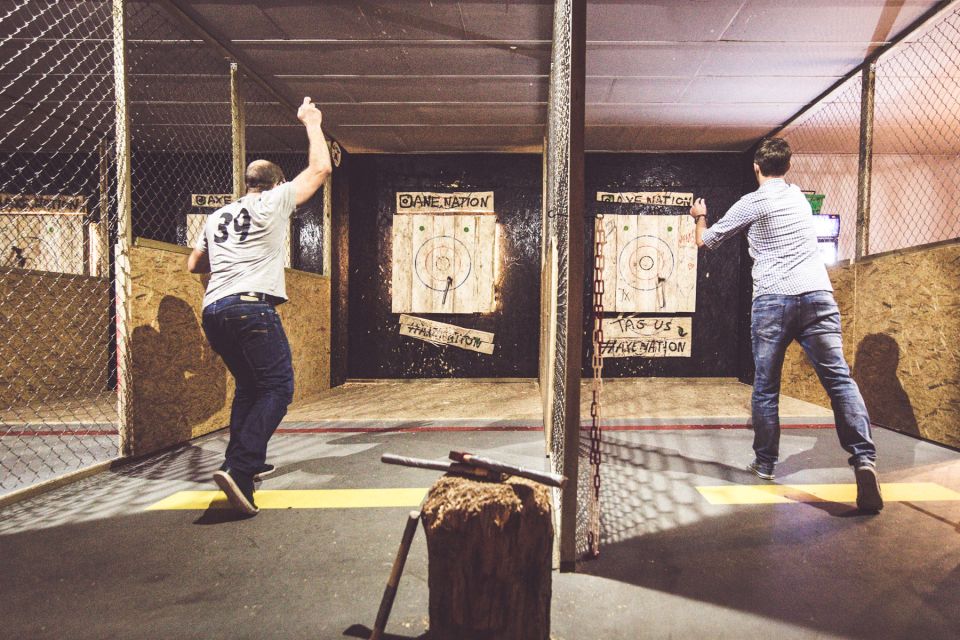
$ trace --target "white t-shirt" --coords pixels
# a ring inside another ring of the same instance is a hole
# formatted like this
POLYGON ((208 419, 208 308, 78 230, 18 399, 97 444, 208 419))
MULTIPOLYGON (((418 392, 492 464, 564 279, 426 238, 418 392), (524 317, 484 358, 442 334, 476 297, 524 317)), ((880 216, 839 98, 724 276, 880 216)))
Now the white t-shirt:
POLYGON ((286 299, 284 266, 289 222, 295 208, 295 191, 292 183, 285 183, 265 192, 248 194, 210 214, 195 248, 208 254, 212 274, 203 301, 203 306, 230 295, 247 292, 257 292, 286 299))

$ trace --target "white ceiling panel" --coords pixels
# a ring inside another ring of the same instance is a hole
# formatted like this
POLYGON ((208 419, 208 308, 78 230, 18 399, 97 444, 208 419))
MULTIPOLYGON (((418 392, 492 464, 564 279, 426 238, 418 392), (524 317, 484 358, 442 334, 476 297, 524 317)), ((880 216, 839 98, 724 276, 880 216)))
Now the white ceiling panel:
POLYGON ((715 76, 772 76, 817 77, 830 76, 841 77, 861 63, 877 47, 868 43, 799 43, 791 45, 766 42, 720 42, 711 46, 699 70, 699 74, 715 76))
POLYGON ((296 95, 315 95, 319 101, 384 103, 407 102, 513 102, 518 103, 545 102, 547 98, 547 76, 354 76, 350 77, 296 76, 286 76, 281 78, 285 85, 296 95))
POLYGON ((588 78, 588 92, 587 101, 597 103, 662 103, 679 102, 692 79, 684 77, 678 78, 646 78, 619 77, 611 79, 608 92, 600 100, 591 100, 589 93, 590 78, 588 78))
POLYGON ((725 34, 725 39, 740 41, 795 42, 885 42, 925 13, 934 3, 924 0, 898 0, 890 1, 856 0, 747 0, 725 34))
POLYGON ((719 40, 742 6, 744 0, 664 0, 642 3, 620 0, 600 0, 587 3, 587 37, 589 41, 654 42, 689 42, 719 40))
POLYGON ((588 43, 586 57, 586 71, 588 75, 661 77, 671 78, 695 76, 710 51, 710 44, 648 44, 644 45, 630 44, 588 43))
POLYGON ((487 1, 459 2, 465 28, 466 39, 487 38, 506 40, 528 40, 533 39, 549 41, 552 36, 553 2, 549 0, 534 0, 520 1, 515 0, 494 2, 487 1))
MULTIPOLYGON (((354 0, 255 2, 251 0, 175 1, 293 102, 308 94, 324 108, 327 127, 348 150, 393 152, 525 150, 540 148, 546 119, 553 0, 354 0)), ((594 0, 587 4, 587 147, 594 150, 633 151, 741 151, 787 120, 933 6, 936 0, 594 0)), ((155 19, 161 4, 131 3, 134 24, 148 32, 133 38, 131 93, 137 102, 224 102, 226 60, 188 35, 177 35, 180 23, 155 19)), ((252 145, 302 144, 295 124, 268 124, 278 111, 251 104, 252 145)), ((165 106, 157 112, 164 122, 211 113, 195 105, 181 110, 165 106)))
POLYGON ((720 126, 743 125, 766 127, 768 131, 803 107, 804 103, 779 104, 640 104, 636 105, 620 104, 600 104, 590 105, 587 111, 587 125, 653 126, 659 124, 667 126, 681 125, 686 126, 702 126, 704 109, 709 108, 713 125, 720 126))
POLYGON ((758 76, 736 77, 702 76, 691 79, 682 96, 680 102, 693 103, 799 103, 801 107, 812 100, 836 82, 837 77, 812 77, 758 76))

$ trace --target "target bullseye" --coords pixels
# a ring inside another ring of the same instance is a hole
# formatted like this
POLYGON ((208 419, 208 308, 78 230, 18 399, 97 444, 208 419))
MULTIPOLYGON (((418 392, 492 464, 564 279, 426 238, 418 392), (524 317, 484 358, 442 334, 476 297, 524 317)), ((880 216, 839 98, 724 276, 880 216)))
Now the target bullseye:
POLYGON ((414 265, 415 274, 423 285, 435 291, 446 292, 460 287, 468 278, 472 269, 472 263, 468 248, 461 241, 449 236, 436 236, 425 241, 417 252, 414 265))
POLYGON ((618 261, 618 268, 622 279, 630 287, 639 290, 649 290, 656 289, 658 284, 668 279, 673 273, 675 266, 675 259, 673 251, 663 240, 654 236, 644 235, 630 240, 621 250, 618 261))

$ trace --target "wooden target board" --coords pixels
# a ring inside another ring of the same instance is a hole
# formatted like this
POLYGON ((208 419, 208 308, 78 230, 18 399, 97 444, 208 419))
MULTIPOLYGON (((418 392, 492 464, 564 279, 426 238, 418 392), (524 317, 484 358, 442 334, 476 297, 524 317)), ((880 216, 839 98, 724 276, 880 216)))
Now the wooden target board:
POLYGON ((396 214, 393 219, 392 298, 392 312, 397 313, 486 313, 495 310, 494 279, 494 267, 496 255, 496 214, 446 214, 396 214))
POLYGON ((694 312, 696 305, 697 255, 694 221, 687 215, 617 215, 605 216, 606 244, 604 248, 604 306, 606 311, 658 313, 694 312))

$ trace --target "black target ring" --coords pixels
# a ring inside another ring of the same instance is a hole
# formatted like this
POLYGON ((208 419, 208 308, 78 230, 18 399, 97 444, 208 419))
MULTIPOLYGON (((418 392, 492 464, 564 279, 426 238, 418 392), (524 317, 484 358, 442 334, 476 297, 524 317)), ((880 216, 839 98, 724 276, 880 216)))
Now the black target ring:
POLYGON ((673 251, 662 239, 649 235, 643 235, 630 240, 622 249, 618 258, 618 268, 621 278, 632 288, 643 291, 656 289, 662 281, 669 279, 674 272, 676 261, 673 251))
POLYGON ((414 270, 421 283, 428 288, 435 291, 444 292, 455 289, 464 284, 469 277, 472 270, 472 262, 467 246, 462 242, 450 236, 436 236, 425 241, 417 251, 414 263, 414 270))

